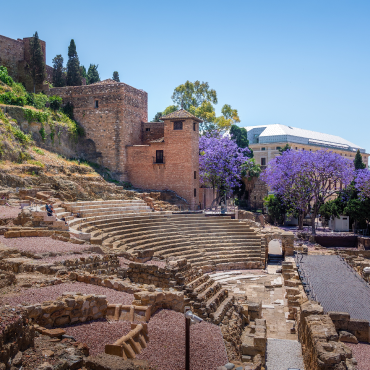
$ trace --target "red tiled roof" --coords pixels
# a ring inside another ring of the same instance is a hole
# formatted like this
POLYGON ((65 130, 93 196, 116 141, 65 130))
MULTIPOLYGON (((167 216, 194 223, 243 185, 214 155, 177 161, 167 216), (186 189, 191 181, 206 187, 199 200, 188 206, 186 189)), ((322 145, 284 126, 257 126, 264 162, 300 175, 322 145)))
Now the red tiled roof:
POLYGON ((202 120, 196 117, 187 111, 183 109, 180 109, 178 110, 160 118, 162 120, 166 120, 166 119, 170 120, 177 119, 186 119, 190 118, 198 122, 202 122, 202 120))

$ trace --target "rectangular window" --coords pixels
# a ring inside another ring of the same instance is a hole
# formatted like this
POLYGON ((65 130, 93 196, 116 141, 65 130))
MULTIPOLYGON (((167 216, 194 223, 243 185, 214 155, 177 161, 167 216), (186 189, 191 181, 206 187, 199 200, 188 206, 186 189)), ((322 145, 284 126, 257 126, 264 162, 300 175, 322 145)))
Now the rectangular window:
POLYGON ((175 121, 174 124, 174 130, 182 130, 183 128, 183 122, 181 121, 175 121))
POLYGON ((156 163, 164 163, 163 161, 164 157, 163 154, 163 150, 156 150, 156 163))
POLYGON ((197 127, 197 126, 196 122, 193 122, 193 131, 196 131, 197 127))
POLYGON ((98 108, 98 100, 95 100, 95 108, 98 108))
POLYGON ((264 166, 266 165, 266 158, 261 158, 261 165, 264 166))
POLYGON ((194 188, 194 197, 196 197, 196 188, 194 188))
POLYGON ((194 179, 196 179, 196 171, 194 171, 194 179))
POLYGON ((267 149, 264 147, 262 147, 261 150, 264 151, 267 149))
POLYGON ((280 150, 282 148, 279 146, 275 148, 277 149, 275 150, 280 150))
POLYGON ((147 127, 146 130, 148 133, 150 130, 150 128, 147 127))

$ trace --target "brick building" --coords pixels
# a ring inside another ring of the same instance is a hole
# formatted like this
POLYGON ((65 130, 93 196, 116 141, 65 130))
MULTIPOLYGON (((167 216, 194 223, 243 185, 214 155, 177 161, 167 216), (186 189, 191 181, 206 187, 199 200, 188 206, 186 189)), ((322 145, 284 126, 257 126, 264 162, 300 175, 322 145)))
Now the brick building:
POLYGON ((83 126, 87 139, 92 141, 101 156, 98 161, 103 166, 109 168, 113 177, 121 181, 129 181, 136 187, 157 190, 173 190, 194 208, 199 204, 199 124, 200 120, 183 109, 161 118, 164 122, 147 122, 147 93, 123 83, 119 83, 112 80, 106 80, 91 85, 56 88, 49 89, 49 95, 58 95, 62 97, 64 103, 71 102, 74 107, 74 118, 83 126))
MULTIPOLYGON (((28 67, 30 60, 30 41, 32 37, 25 38, 16 40, 0 35, 0 65, 7 67, 9 75, 17 82, 23 83, 28 91, 33 91, 33 83, 28 71, 28 67)), ((46 45, 45 41, 40 40, 40 42, 44 58, 46 77, 46 81, 51 83, 52 81, 53 68, 46 65, 46 45)), ((36 85, 37 92, 42 91, 43 89, 43 85, 36 85)))
POLYGON ((159 122, 142 123, 142 143, 138 145, 131 145, 126 147, 127 153, 128 177, 134 186, 145 188, 150 187, 154 189, 163 190, 169 189, 174 191, 188 202, 193 210, 199 205, 199 124, 201 120, 182 109, 179 110, 161 118, 164 122, 159 122))

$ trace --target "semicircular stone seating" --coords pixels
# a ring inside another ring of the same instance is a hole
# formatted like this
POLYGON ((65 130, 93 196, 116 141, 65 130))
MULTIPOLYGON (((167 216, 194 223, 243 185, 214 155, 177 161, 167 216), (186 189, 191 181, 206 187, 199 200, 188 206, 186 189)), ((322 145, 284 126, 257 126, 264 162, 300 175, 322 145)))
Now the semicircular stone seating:
POLYGON ((228 217, 207 217, 203 214, 173 214, 167 211, 153 213, 143 200, 121 200, 119 201, 104 201, 65 203, 66 210, 75 214, 79 212, 79 217, 69 221, 70 228, 89 236, 91 243, 98 244, 111 248, 117 252, 123 252, 136 255, 137 252, 149 250, 153 251, 155 256, 162 258, 179 259, 185 258, 195 267, 201 267, 205 272, 217 269, 233 269, 260 268, 264 266, 264 246, 261 242, 261 236, 247 225, 237 220, 233 220, 228 217))

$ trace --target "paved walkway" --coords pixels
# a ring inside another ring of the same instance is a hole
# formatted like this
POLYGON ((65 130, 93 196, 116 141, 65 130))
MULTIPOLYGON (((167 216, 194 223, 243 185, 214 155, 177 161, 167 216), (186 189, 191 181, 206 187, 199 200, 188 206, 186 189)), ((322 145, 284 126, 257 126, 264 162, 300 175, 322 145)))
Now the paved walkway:
POLYGON ((304 366, 302 354, 301 345, 298 341, 293 340, 273 339, 267 339, 267 343, 266 370, 278 370, 297 369, 304 370, 304 366))
POLYGON ((370 321, 370 288, 368 284, 354 272, 355 271, 338 256, 310 255, 304 255, 300 266, 308 280, 311 288, 316 296, 316 300, 320 302, 326 312, 330 311, 347 312, 351 315, 351 318, 362 319, 370 321))

